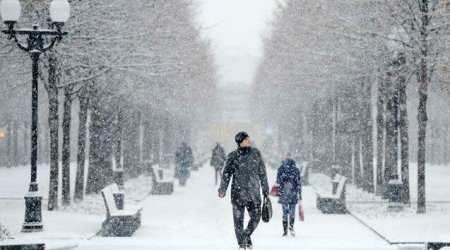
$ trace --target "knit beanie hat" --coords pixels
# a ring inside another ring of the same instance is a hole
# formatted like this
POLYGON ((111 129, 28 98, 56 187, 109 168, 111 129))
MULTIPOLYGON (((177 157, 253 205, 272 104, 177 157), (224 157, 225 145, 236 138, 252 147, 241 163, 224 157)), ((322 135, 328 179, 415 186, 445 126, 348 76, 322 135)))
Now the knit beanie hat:
POLYGON ((235 136, 235 140, 238 145, 242 143, 248 136, 249 138, 249 136, 246 132, 242 131, 238 133, 235 136))

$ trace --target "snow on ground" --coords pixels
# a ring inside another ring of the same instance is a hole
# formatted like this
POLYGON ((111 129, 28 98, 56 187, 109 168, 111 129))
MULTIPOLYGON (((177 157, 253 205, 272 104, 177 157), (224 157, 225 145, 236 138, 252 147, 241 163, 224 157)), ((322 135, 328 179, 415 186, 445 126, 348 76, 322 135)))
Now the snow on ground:
MULTIPOLYGON (((81 242, 79 249, 85 250, 106 249, 110 250, 121 249, 134 250, 132 249, 176 250, 180 249, 204 250, 209 249, 220 250, 238 249, 234 233, 229 192, 224 200, 217 197, 217 188, 214 184, 214 173, 211 167, 205 166, 198 172, 193 172, 185 188, 176 185, 174 194, 167 196, 149 196, 143 201, 142 226, 131 238, 109 238, 97 237, 81 242)), ((274 218, 268 223, 261 222, 253 237, 254 248, 263 250, 276 249, 398 249, 388 244, 352 217, 347 215, 322 215, 315 207, 315 194, 311 188, 306 188, 304 205, 306 213, 306 222, 296 222, 297 237, 282 237, 281 206, 277 204, 276 199, 272 199, 274 210, 274 218)), ((270 183, 274 183, 275 175, 275 170, 269 170, 270 183)))
MULTIPOLYGON (((114 250, 118 249, 137 250, 149 249, 156 250, 204 250, 208 249, 221 250, 237 249, 232 220, 232 212, 229 195, 223 199, 217 198, 217 188, 214 184, 214 170, 206 165, 198 171, 194 172, 185 187, 181 187, 176 183, 173 195, 147 195, 151 184, 150 177, 146 176, 127 181, 125 193, 126 199, 133 202, 138 201, 143 205, 142 218, 142 225, 132 237, 108 238, 94 236, 100 229, 105 216, 103 201, 99 195, 86 196, 85 202, 54 212, 43 211, 44 232, 24 234, 20 232, 25 210, 23 196, 26 192, 29 179, 29 168, 20 168, 0 169, 0 221, 11 233, 16 240, 24 241, 45 242, 50 249, 62 246, 77 246, 81 250, 114 250)), ((288 250, 301 249, 411 249, 421 249, 419 245, 397 247, 388 243, 351 215, 324 215, 315 208, 315 190, 310 187, 304 187, 304 196, 305 222, 296 222, 297 237, 282 237, 281 208, 276 199, 272 199, 275 215, 269 223, 261 222, 253 237, 254 249, 263 250, 284 249, 288 250)), ((48 183, 48 167, 41 165, 38 179, 43 197, 47 197, 48 183)), ((449 228, 433 221, 422 225, 435 230, 449 228)), ((407 226, 409 216, 396 218, 391 221, 407 226)), ((275 180, 275 170, 268 168, 269 183, 273 184, 275 180)), ((378 220, 376 216, 374 222, 379 222, 382 228, 387 228, 388 221, 378 220)), ((437 209, 429 215, 441 215, 447 211, 437 209)), ((387 233, 395 237, 395 230, 387 233)))
MULTIPOLYGON (((411 193, 412 201, 411 205, 404 207, 403 211, 397 212, 392 212, 389 208, 389 203, 379 197, 357 188, 353 185, 347 185, 347 206, 351 213, 370 227, 387 239, 390 243, 403 242, 450 242, 450 184, 448 181, 450 178, 450 168, 441 166, 429 166, 427 169, 427 184, 426 188, 427 196, 427 214, 416 214, 417 206, 416 202, 417 198, 416 169, 416 164, 411 164, 411 193)), ((312 184, 319 189, 331 189, 331 181, 329 177, 322 174, 312 174, 311 179, 312 184)))
MULTIPOLYGON (((98 228, 99 223, 104 219, 104 215, 93 215, 60 211, 50 212, 46 210, 48 199, 49 169, 48 165, 38 165, 38 176, 37 180, 39 187, 39 193, 43 196, 42 205, 42 213, 44 228, 44 232, 25 234, 20 232, 24 220, 25 206, 24 195, 27 193, 30 179, 30 167, 22 167, 0 168, 0 221, 11 233, 10 238, 20 239, 20 241, 37 241, 42 242, 42 240, 59 241, 63 240, 72 241, 78 239, 82 239, 94 235, 98 228)), ((75 166, 73 165, 71 171, 75 174, 75 166)))
MULTIPOLYGON (((24 220, 25 204, 23 196, 25 195, 28 187, 30 168, 24 167, 4 168, 0 169, 0 221, 9 231, 8 237, 2 238, 14 238, 24 242, 40 242, 45 241, 51 247, 77 245, 76 241, 93 237, 101 228, 101 224, 104 220, 106 211, 101 194, 96 194, 86 195, 83 202, 77 204, 72 202, 72 205, 68 207, 60 206, 59 210, 51 212, 47 211, 49 174, 49 169, 48 165, 40 165, 38 168, 38 176, 39 192, 43 197, 42 212, 44 228, 44 232, 32 233, 21 233, 20 231, 24 220)), ((142 201, 151 189, 151 176, 141 176, 134 179, 128 180, 125 185, 125 198, 127 202, 134 203, 138 201, 142 201)), ((76 165, 72 163, 71 168, 71 173, 75 173, 76 165)), ((74 184, 75 176, 71 175, 72 183, 74 184)), ((61 193, 59 197, 61 200, 61 193)))

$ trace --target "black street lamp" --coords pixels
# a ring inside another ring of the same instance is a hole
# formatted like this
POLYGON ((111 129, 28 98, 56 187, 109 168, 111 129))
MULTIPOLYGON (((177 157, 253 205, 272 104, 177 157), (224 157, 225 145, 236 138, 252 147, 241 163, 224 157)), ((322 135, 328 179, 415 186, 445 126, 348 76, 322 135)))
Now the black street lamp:
POLYGON ((21 50, 29 52, 32 59, 32 97, 31 147, 31 180, 28 193, 25 197, 26 208, 25 215, 25 220, 22 228, 22 232, 27 232, 42 231, 43 228, 41 206, 42 196, 38 195, 37 172, 37 151, 38 129, 38 68, 39 56, 44 52, 52 48, 62 37, 68 33, 62 32, 61 28, 68 19, 70 15, 70 6, 67 0, 53 0, 50 5, 50 15, 54 26, 57 30, 43 29, 39 29, 38 25, 34 24, 32 29, 15 29, 14 27, 20 16, 21 8, 19 0, 1 0, 0 7, 0 13, 2 18, 8 29, 1 31, 9 36, 9 39, 13 39, 21 50), (18 40, 18 35, 25 35, 28 37, 25 45, 18 40), (51 37, 51 42, 46 46, 44 39, 45 35, 51 37))

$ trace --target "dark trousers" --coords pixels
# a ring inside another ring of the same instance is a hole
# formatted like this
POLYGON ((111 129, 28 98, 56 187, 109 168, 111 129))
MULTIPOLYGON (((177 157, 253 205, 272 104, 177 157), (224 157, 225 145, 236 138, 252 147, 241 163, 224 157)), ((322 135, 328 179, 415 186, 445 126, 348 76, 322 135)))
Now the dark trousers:
POLYGON ((185 169, 180 169, 178 175, 179 183, 181 186, 185 186, 188 178, 189 176, 189 170, 185 169))
POLYGON ((295 213, 296 205, 294 204, 282 204, 282 208, 283 214, 282 220, 287 222, 288 220, 288 216, 290 216, 290 218, 295 218, 295 213))
POLYGON ((261 204, 256 204, 252 202, 248 202, 243 204, 233 204, 233 215, 235 231, 236 236, 238 243, 240 247, 244 247, 252 244, 250 238, 252 234, 258 225, 261 218, 261 204), (249 214, 250 218, 246 230, 243 229, 244 219, 245 207, 249 214))

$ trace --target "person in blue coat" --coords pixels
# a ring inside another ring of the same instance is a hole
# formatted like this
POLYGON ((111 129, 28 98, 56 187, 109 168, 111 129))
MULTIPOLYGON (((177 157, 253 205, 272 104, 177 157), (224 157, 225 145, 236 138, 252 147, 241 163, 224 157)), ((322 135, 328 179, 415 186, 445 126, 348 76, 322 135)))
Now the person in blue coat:
POLYGON ((301 195, 302 191, 301 186, 301 179, 300 172, 292 158, 292 153, 288 152, 285 159, 282 163, 278 170, 277 175, 277 182, 280 186, 280 190, 279 203, 282 205, 283 215, 282 219, 284 232, 282 236, 287 236, 288 230, 288 222, 289 224, 289 229, 292 236, 295 236, 294 226, 295 218, 295 208, 297 203, 302 199, 301 195))

